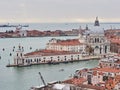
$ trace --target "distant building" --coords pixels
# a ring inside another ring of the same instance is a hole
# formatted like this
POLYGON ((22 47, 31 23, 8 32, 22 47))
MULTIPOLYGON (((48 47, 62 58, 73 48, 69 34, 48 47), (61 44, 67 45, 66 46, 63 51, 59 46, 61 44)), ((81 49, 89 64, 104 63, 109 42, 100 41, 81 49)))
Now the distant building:
POLYGON ((85 45, 77 39, 73 39, 69 40, 70 39, 66 40, 61 40, 57 39, 59 40, 55 39, 53 39, 49 40, 49 42, 47 44, 46 49, 49 50, 62 51, 71 51, 76 52, 85 53, 85 45))
POLYGON ((18 32, 19 36, 22 37, 26 37, 27 35, 27 30, 22 30, 22 26, 17 26, 16 29, 15 33, 16 32, 18 32))
MULTIPOLYGON (((110 53, 110 43, 107 39, 104 34, 104 31, 102 27, 101 28, 99 22, 98 18, 96 18, 95 23, 94 25, 96 25, 91 29, 90 30, 86 24, 86 28, 84 32, 82 31, 83 32, 79 32, 78 39, 68 40, 63 40, 51 39, 48 43, 46 49, 49 50, 56 50, 60 51, 58 50, 63 51, 61 50, 66 51, 72 51, 84 53, 88 54, 99 55, 101 54, 102 55, 110 53)), ((81 28, 78 30, 81 31, 81 28)))
POLYGON ((110 40, 111 43, 110 44, 110 51, 114 53, 119 53, 120 55, 120 38, 113 38, 111 39, 110 40))

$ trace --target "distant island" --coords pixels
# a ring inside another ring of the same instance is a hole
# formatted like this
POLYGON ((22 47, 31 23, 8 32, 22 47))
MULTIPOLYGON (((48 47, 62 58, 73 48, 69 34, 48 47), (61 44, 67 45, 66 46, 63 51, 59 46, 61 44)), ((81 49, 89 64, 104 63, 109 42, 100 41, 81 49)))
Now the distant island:
POLYGON ((65 30, 67 31, 59 30, 52 31, 50 30, 45 31, 37 30, 23 30, 22 27, 24 26, 17 26, 15 31, 13 30, 7 30, 4 32, 0 32, 0 38, 13 38, 28 37, 38 37, 53 36, 78 36, 79 33, 84 31, 84 29, 78 30, 80 29, 65 30))

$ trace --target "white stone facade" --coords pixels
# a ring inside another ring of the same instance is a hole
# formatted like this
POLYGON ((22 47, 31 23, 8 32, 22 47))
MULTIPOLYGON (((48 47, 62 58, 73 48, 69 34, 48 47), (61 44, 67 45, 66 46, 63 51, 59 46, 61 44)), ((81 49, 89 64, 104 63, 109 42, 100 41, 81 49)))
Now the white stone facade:
POLYGON ((38 64, 49 63, 47 64, 52 63, 54 64, 55 63, 73 62, 79 60, 83 60, 80 58, 83 56, 79 53, 73 53, 75 52, 71 53, 73 52, 69 53, 70 52, 66 53, 64 51, 62 55, 62 51, 61 54, 56 54, 58 52, 55 53, 54 51, 55 54, 54 55, 52 52, 49 56, 48 53, 45 53, 43 56, 44 50, 43 52, 41 51, 42 52, 40 56, 40 54, 24 55, 22 50, 20 49, 16 52, 16 56, 14 58, 14 64, 17 65, 25 65, 34 64, 38 64))
POLYGON ((76 52, 85 53, 85 49, 86 45, 80 42, 78 42, 80 41, 76 39, 70 40, 62 40, 52 39, 47 43, 46 48, 47 50, 51 50, 60 51, 71 51, 76 52))
POLYGON ((21 37, 26 37, 27 35, 27 31, 25 30, 20 30, 19 33, 21 37))
POLYGON ((94 51, 93 52, 94 55, 105 54, 110 53, 110 43, 104 35, 105 34, 89 34, 88 36, 87 34, 86 43, 87 45, 93 48, 94 51))

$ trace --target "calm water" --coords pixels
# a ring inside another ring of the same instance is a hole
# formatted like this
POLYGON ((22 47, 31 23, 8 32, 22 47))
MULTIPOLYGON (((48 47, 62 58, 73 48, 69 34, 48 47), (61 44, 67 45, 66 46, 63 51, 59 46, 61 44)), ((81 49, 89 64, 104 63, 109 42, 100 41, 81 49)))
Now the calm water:
MULTIPOLYGON (((89 68, 91 68, 97 66, 98 62, 97 60, 85 61, 78 62, 65 64, 53 65, 40 65, 28 67, 24 67, 20 68, 14 67, 7 68, 6 66, 10 60, 10 63, 13 63, 13 57, 15 53, 15 52, 12 51, 14 45, 16 48, 14 49, 17 49, 17 47, 19 44, 19 43, 24 47, 25 51, 26 52, 24 53, 33 51, 37 49, 44 49, 46 44, 52 37, 39 37, 35 38, 12 38, 0 39, 0 56, 2 57, 0 61, 0 90, 28 90, 31 86, 42 85, 41 79, 39 77, 38 72, 41 72, 44 78, 46 83, 52 81, 60 80, 64 80, 68 78, 70 75, 74 73, 76 69, 89 68), (64 68, 64 70, 63 72, 59 72, 60 68, 64 68), (1 50, 5 47, 5 51, 1 50), (32 50, 30 50, 30 47, 32 47, 32 50), (12 56, 10 56, 10 53, 12 53, 12 56)), ((57 24, 51 23, 46 24, 40 23, 36 23, 38 24, 29 24, 29 27, 27 28, 22 28, 25 29, 33 30, 34 29, 43 31, 46 30, 69 30, 79 28, 79 26, 82 26, 83 29, 86 25, 87 24, 79 23, 55 23, 57 24)), ((102 27, 105 29, 110 29, 112 26, 113 30, 115 28, 120 28, 120 23, 102 23, 101 26, 102 27)), ((0 32, 3 32, 7 30, 15 30, 15 28, 0 28, 0 32)), ((66 39, 78 38, 74 36, 70 37, 55 37, 53 38, 66 39)), ((91 28, 94 26, 92 25, 94 24, 90 23, 87 25, 91 28)))
MULTIPOLYGON (((11 64, 13 61, 13 56, 15 52, 11 51, 13 50, 13 47, 14 45, 16 50, 18 48, 16 47, 20 44, 19 43, 24 47, 26 53, 27 52, 33 51, 37 49, 41 49, 45 48, 46 41, 47 42, 52 38, 54 37, 38 37, 36 38, 14 38, 0 39, 0 56, 3 58, 0 61, 0 90, 28 90, 31 86, 42 85, 41 79, 39 77, 38 72, 41 72, 44 78, 46 83, 52 81, 60 80, 64 80, 68 78, 70 75, 74 73, 76 69, 89 68, 91 68, 97 66, 98 62, 97 60, 89 61, 84 61, 72 63, 65 64, 53 65, 39 65, 28 67, 24 67, 20 68, 16 67, 9 67, 11 68, 5 67, 8 63, 9 60, 11 64), (58 71, 62 68, 64 68, 64 71, 62 72, 58 71), (32 50, 30 50, 30 45, 32 48, 32 50), (1 50, 4 48, 5 48, 5 51, 1 50), (12 56, 8 55, 11 53, 12 53, 12 56)), ((66 39, 78 38, 74 36, 70 37, 55 37, 53 38, 66 39)))
MULTIPOLYGON (((92 29, 94 25, 94 21, 93 23, 28 23, 29 27, 23 27, 24 30, 38 30, 42 31, 51 30, 51 31, 58 30, 67 30, 78 29, 81 25, 81 28, 85 29, 83 28, 87 27, 85 26, 88 25, 88 28, 91 29, 92 29)), ((112 29, 110 28, 115 29, 120 29, 120 23, 100 23, 100 27, 104 29, 104 30, 108 29, 112 29)), ((13 30, 14 32, 15 28, 16 27, 10 27, 4 28, 0 27, 0 32, 5 32, 7 30, 13 30)), ((18 25, 21 23, 9 23, 12 25, 18 25)), ((26 25, 26 23, 24 24, 22 23, 21 25, 26 25)))

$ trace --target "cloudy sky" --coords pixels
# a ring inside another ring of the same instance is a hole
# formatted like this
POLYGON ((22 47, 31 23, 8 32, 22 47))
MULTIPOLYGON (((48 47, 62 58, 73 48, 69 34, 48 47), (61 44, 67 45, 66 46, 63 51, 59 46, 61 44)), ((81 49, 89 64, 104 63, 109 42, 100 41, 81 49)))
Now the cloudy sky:
POLYGON ((120 22, 120 0, 0 0, 0 22, 4 23, 9 22, 9 23, 20 22, 93 22, 93 21, 97 15, 98 16, 102 22, 120 22))

